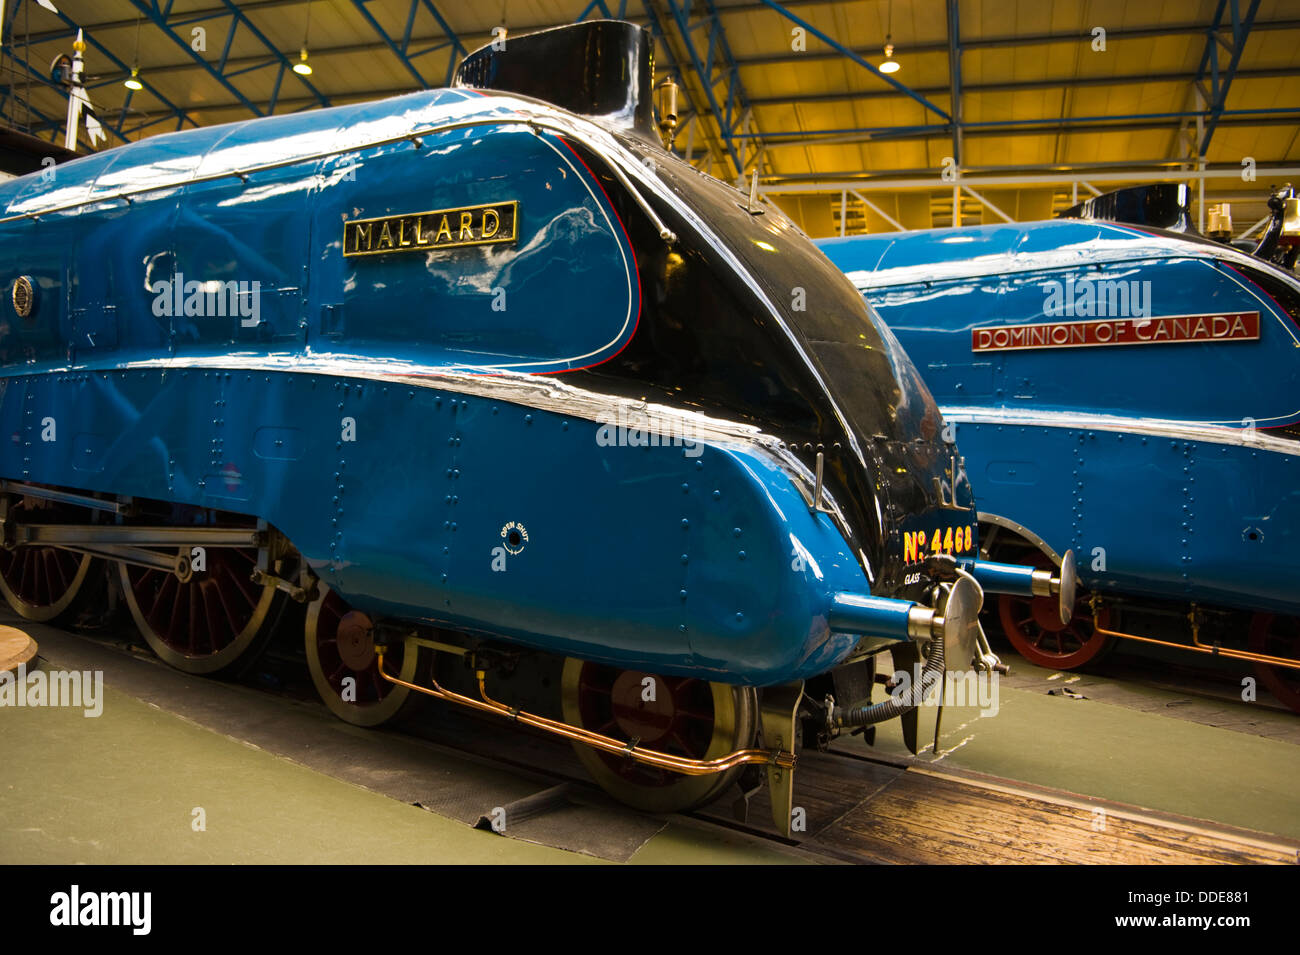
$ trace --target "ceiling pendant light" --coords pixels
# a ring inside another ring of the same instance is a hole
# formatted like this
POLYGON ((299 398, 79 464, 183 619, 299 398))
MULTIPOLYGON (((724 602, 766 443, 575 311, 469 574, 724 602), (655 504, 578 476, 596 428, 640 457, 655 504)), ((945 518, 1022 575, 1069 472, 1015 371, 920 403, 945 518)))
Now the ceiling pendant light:
POLYGON ((306 22, 303 42, 300 51, 299 61, 293 64, 292 68, 295 73, 301 76, 311 76, 314 70, 308 61, 308 51, 307 46, 309 34, 311 17, 311 4, 309 0, 306 12, 306 22))
POLYGON ((894 48, 890 36, 887 36, 884 47, 885 59, 879 68, 882 73, 891 74, 897 72, 900 68, 899 62, 893 58, 894 48))
POLYGON ((897 72, 900 68, 898 61, 893 58, 894 48, 892 41, 892 0, 889 0, 887 11, 887 25, 884 49, 885 59, 879 68, 881 73, 890 74, 897 72))
POLYGON ((130 76, 123 81, 126 88, 132 91, 138 91, 143 90, 143 85, 139 78, 139 47, 140 17, 138 14, 137 19, 137 27, 135 43, 135 51, 133 59, 133 67, 131 71, 130 76))

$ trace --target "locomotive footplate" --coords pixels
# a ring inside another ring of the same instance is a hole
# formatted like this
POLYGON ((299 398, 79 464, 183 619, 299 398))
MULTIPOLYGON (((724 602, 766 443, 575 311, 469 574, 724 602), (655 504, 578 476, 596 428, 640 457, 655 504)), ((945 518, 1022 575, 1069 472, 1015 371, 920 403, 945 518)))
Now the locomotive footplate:
POLYGON ((129 498, 109 499, 7 480, 0 482, 0 545, 7 549, 33 545, 54 547, 119 563, 171 573, 183 584, 204 569, 197 552, 211 548, 249 549, 257 551, 257 562, 250 579, 256 585, 273 584, 300 604, 314 597, 314 579, 303 566, 297 570, 298 582, 275 575, 274 567, 294 550, 287 539, 264 521, 258 520, 255 526, 104 524, 35 523, 13 519, 13 499, 20 497, 74 506, 120 518, 136 513, 136 503, 129 498))
POLYGON ((193 550, 199 548, 265 548, 268 533, 254 528, 186 527, 123 525, 12 524, 4 522, 4 545, 10 548, 25 545, 45 545, 129 564, 173 573, 183 582, 189 580, 195 570, 192 562, 193 550), (176 549, 175 553, 161 553, 153 548, 176 549))

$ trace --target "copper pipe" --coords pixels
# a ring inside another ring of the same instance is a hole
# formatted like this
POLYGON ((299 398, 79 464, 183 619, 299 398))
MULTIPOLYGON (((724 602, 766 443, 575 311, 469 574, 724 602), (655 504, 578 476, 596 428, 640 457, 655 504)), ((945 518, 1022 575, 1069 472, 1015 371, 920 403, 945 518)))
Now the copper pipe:
POLYGON ((678 756, 644 748, 558 721, 525 712, 488 698, 485 686, 485 670, 475 670, 482 699, 478 700, 443 688, 430 676, 432 688, 420 686, 390 675, 383 669, 384 647, 375 645, 378 674, 388 682, 474 709, 506 717, 512 720, 613 754, 627 757, 639 762, 685 775, 698 776, 716 774, 744 764, 771 764, 793 770, 797 756, 790 752, 754 749, 740 750, 709 760, 700 760, 678 756))
POLYGON ((1192 650, 1197 652, 1300 670, 1300 660, 1257 653, 1251 651, 1205 645, 1199 641, 1198 634, 1199 628, 1193 623, 1192 644, 1168 641, 1155 638, 1108 630, 1096 624, 1096 608, 1094 608, 1093 624, 1096 632, 1104 636, 1126 639, 1183 650, 1192 650))

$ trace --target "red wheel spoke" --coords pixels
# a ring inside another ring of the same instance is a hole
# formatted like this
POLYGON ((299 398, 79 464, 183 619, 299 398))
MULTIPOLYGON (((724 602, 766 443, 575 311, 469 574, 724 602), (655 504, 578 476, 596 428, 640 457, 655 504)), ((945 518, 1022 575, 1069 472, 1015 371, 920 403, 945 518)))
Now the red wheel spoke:
POLYGON ((56 592, 55 583, 55 576, 59 570, 54 548, 44 547, 39 550, 38 562, 40 567, 40 582, 43 586, 42 598, 45 603, 54 603, 50 596, 56 592))
POLYGON ((200 608, 197 594, 190 588, 178 584, 177 591, 183 595, 177 606, 184 604, 187 612, 182 616, 185 622, 180 625, 188 626, 190 645, 193 653, 199 632, 199 618, 200 608))
MULTIPOLYGON (((1293 617, 1283 617, 1268 613, 1255 613, 1250 624, 1248 644, 1251 651, 1271 656, 1293 659, 1300 658, 1300 620, 1293 617)), ((1300 670, 1259 661, 1254 664, 1255 672, 1261 684, 1269 690, 1276 699, 1296 712, 1300 713, 1300 670)))
POLYGON ((681 707, 676 710, 677 715, 712 724, 714 717, 713 711, 704 712, 681 707))
POLYGON ((690 756, 697 756, 692 751, 692 747, 681 734, 679 728, 673 728, 666 738, 664 742, 676 742, 682 751, 690 756))
POLYGON ((150 570, 142 577, 140 588, 137 592, 151 593, 153 598, 149 609, 145 613, 145 619, 155 630, 162 625, 161 613, 165 608, 168 612, 166 627, 171 628, 171 613, 175 608, 175 596, 174 592, 176 584, 175 578, 170 574, 166 574, 156 587, 147 589, 150 576, 154 573, 150 570))
POLYGON ((252 582, 248 574, 238 572, 228 564, 222 565, 222 571, 251 607, 256 607, 260 600, 261 592, 252 582))
POLYGON ((213 588, 224 614, 223 629, 230 634, 232 640, 242 631, 248 622, 248 618, 238 609, 232 605, 232 590, 221 581, 213 581, 213 588))
POLYGON ((238 635, 238 631, 231 631, 223 608, 215 585, 204 586, 198 585, 202 597, 204 614, 204 622, 207 629, 209 645, 213 653, 223 649, 238 635))
POLYGON ((22 564, 20 583, 18 590, 20 594, 25 596, 31 594, 29 582, 30 581, 33 556, 32 548, 23 548, 21 552, 22 564))
POLYGON ((71 577, 68 572, 67 559, 71 556, 66 552, 53 548, 49 548, 52 567, 51 582, 56 576, 58 582, 57 593, 60 595, 67 592, 71 584, 71 577))
MULTIPOLYGON (((76 598, 90 579, 87 573, 95 558, 57 547, 44 545, 21 545, 10 550, 0 552, 0 575, 8 600, 15 610, 26 619, 41 622, 54 621, 79 605, 76 598)), ((9 517, 17 524, 54 525, 90 523, 95 519, 78 506, 52 502, 33 497, 20 497, 13 504, 9 517)))
MULTIPOLYGON (((1077 599, 1070 624, 1061 624, 1057 598, 1048 596, 1029 598, 1001 594, 998 598, 997 609, 1003 632, 1019 653, 1032 663, 1045 667, 1066 670, 1077 668, 1094 659, 1109 646, 1109 638, 1097 633, 1088 601, 1083 598, 1077 599)), ((1042 570, 1053 569, 1055 565, 1029 547, 1021 560, 1042 570)), ((1106 611, 1102 609, 1099 613, 1104 621, 1106 611)))

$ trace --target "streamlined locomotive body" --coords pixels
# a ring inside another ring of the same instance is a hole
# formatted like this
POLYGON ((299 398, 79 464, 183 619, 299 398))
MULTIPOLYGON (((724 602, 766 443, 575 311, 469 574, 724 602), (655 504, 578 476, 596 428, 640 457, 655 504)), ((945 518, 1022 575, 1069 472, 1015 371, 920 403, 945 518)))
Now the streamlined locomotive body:
POLYGON ((1300 283, 1285 269, 1231 247, 1196 236, 1118 222, 1064 220, 823 240, 819 245, 844 270, 917 359, 979 485, 984 547, 1047 564, 1068 546, 1079 550, 1081 582, 1091 591, 1069 625, 1018 596, 999 598, 1001 625, 1021 653, 1041 665, 1070 668, 1093 659, 1120 636, 1251 661, 1278 698, 1300 710, 1300 382, 1300 283))
POLYGON ((976 622, 981 587, 1068 594, 1071 578, 969 560, 979 546, 971 489, 929 394, 896 341, 830 263, 783 218, 674 158, 659 145, 651 117, 649 35, 629 24, 601 21, 514 39, 466 58, 453 89, 156 137, 0 186, 0 269, 10 290, 0 331, 0 466, 6 551, 0 554, 0 590, 34 620, 71 613, 108 563, 142 634, 164 659, 191 672, 224 673, 243 665, 294 600, 305 605, 306 657, 323 700, 344 719, 374 726, 417 690, 572 738, 600 783, 634 804, 669 810, 714 796, 744 766, 767 767, 778 826, 787 827, 794 748, 809 719, 820 736, 913 711, 921 694, 869 704, 871 654, 888 646, 933 670, 995 664, 976 622))

